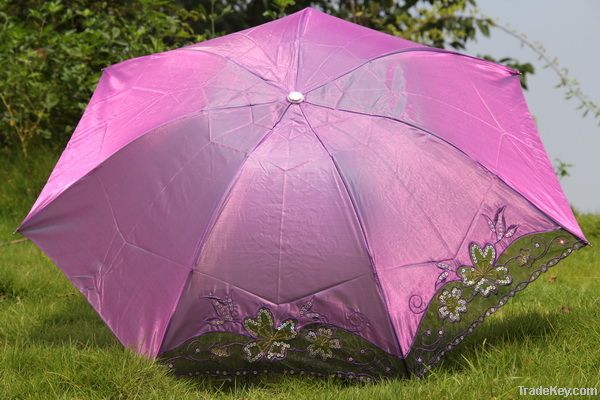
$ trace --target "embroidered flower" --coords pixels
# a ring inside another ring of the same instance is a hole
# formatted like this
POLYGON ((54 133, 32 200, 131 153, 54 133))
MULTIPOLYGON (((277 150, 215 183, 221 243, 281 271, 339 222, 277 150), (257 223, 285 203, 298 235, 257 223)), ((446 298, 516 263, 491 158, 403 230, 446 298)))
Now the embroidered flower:
POLYGON ((507 227, 504 215, 505 210, 506 206, 499 208, 496 212, 493 220, 489 217, 485 215, 483 216, 486 218, 488 225, 490 229, 496 236, 497 242, 505 238, 510 238, 515 234, 519 227, 518 225, 511 225, 507 227))
POLYGON ((209 349, 211 358, 215 359, 220 358, 225 358, 230 356, 229 348, 225 345, 220 345, 218 344, 213 346, 209 349))
POLYGON ((443 290, 441 294, 438 298, 441 306, 438 311, 440 318, 443 319, 449 318, 450 322, 456 322, 460 321, 460 313, 465 313, 467 310, 466 304, 467 304, 466 300, 461 297, 462 293, 461 289, 455 287, 451 291, 447 290, 443 290))
POLYGON ((314 297, 310 299, 299 308, 299 313, 301 317, 304 317, 311 320, 316 321, 326 322, 326 320, 325 316, 324 316, 319 313, 312 310, 314 297))
POLYGON ((341 345, 340 340, 332 337, 334 332, 329 328, 319 328, 317 331, 311 330, 306 334, 306 340, 312 343, 307 348, 312 357, 320 356, 324 360, 333 356, 333 349, 340 349, 341 345))
POLYGON ((217 326, 222 325, 229 322, 237 322, 237 312, 235 304, 233 302, 231 295, 227 295, 225 298, 221 298, 214 296, 205 296, 211 303, 213 307, 216 317, 205 319, 209 324, 217 326))
POLYGON ((357 311, 352 311, 351 313, 346 315, 346 318, 351 327, 347 328, 353 332, 358 332, 364 329, 369 326, 369 321, 365 315, 357 311))
POLYGON ((249 362, 253 362, 265 357, 269 360, 283 359, 286 355, 286 351, 291 347, 288 341, 296 337, 297 333, 295 329, 296 321, 291 319, 286 320, 281 323, 279 327, 275 328, 272 314, 270 310, 266 308, 261 308, 256 318, 246 318, 244 321, 244 327, 256 340, 247 344, 243 349, 249 362))
POLYGON ((436 279, 435 287, 436 289, 440 286, 446 281, 449 274, 452 270, 451 266, 449 264, 442 262, 440 262, 436 264, 437 267, 443 271, 439 274, 437 281, 436 279))
POLYGON ((508 285, 512 282, 512 278, 508 274, 508 269, 503 266, 495 266, 496 256, 496 251, 494 245, 488 244, 482 250, 476 243, 472 243, 469 247, 470 251, 470 256, 473 266, 463 266, 458 269, 458 274, 462 279, 464 285, 468 287, 475 286, 474 290, 485 297, 497 289, 498 285, 508 285))
POLYGON ((518 257, 517 255, 517 260, 520 266, 525 266, 529 261, 531 257, 531 251, 532 250, 528 249, 521 248, 518 257))

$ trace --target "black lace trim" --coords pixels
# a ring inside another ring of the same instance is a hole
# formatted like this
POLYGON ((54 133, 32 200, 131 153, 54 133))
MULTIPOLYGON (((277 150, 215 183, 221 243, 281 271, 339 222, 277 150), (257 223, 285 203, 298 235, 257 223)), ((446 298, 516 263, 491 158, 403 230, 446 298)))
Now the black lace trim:
MULTIPOLYGON (((517 244, 529 241, 535 245, 540 243, 539 238, 544 235, 552 237, 541 254, 536 257, 531 255, 531 249, 519 247, 519 255, 511 257, 502 264, 507 265, 516 261, 518 268, 530 268, 537 261, 542 260, 549 252, 557 250, 551 248, 555 242, 562 244, 561 241, 569 240, 569 245, 562 248, 561 252, 556 256, 545 260, 534 272, 529 274, 527 279, 515 285, 511 282, 509 290, 483 312, 465 328, 449 336, 446 331, 447 324, 440 323, 437 327, 429 322, 433 321, 432 317, 435 313, 438 321, 446 322, 446 318, 442 318, 436 306, 440 304, 439 300, 444 292, 450 293, 449 288, 465 289, 464 281, 453 281, 441 287, 432 301, 427 308, 427 316, 424 316, 411 351, 407 357, 411 372, 418 377, 422 377, 436 365, 446 354, 457 346, 491 315, 503 306, 513 297, 533 282, 542 274, 578 249, 587 244, 562 229, 557 231, 538 234, 527 235, 517 240, 506 249, 504 255, 517 244), (431 340, 424 340, 424 338, 435 338, 431 340), (450 340, 443 340, 450 336, 450 340)), ((470 302, 479 298, 487 299, 478 293, 470 298, 470 302)), ((462 316, 461 311, 454 313, 462 316)), ((460 308, 459 304, 454 308, 460 308)), ((494 298, 490 296, 486 298, 494 298)))

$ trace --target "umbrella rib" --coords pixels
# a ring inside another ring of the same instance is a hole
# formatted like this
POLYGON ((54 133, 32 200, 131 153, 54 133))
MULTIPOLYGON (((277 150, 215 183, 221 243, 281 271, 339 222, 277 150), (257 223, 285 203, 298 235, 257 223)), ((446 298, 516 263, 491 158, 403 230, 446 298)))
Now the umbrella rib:
MULTIPOLYGON (((277 279, 276 300, 278 305, 280 302, 281 275, 282 257, 283 253, 282 248, 284 234, 283 234, 285 210, 286 204, 285 200, 286 198, 286 190, 287 174, 285 170, 283 173, 283 178, 281 194, 282 199, 281 202, 281 208, 279 229, 278 242, 278 251, 277 274, 277 279)), ((289 144, 288 146, 288 154, 289 152, 289 144)))
POLYGON ((304 102, 313 106, 330 110, 343 112, 353 114, 369 117, 376 118, 380 118, 389 120, 401 123, 435 137, 442 141, 451 146, 463 154, 471 160, 479 165, 487 171, 496 176, 498 176, 494 173, 477 161, 473 159, 466 153, 451 142, 435 133, 423 127, 405 120, 399 118, 388 116, 376 114, 369 114, 364 112, 353 110, 346 109, 342 108, 336 108, 329 106, 315 103, 307 101, 304 102))
POLYGON ((395 338, 407 376, 410 375, 410 372, 404 356, 398 335, 393 325, 386 297, 377 273, 373 256, 368 241, 363 221, 362 221, 357 207, 339 167, 333 156, 310 123, 304 111, 302 106, 300 106, 300 110, 308 126, 315 136, 325 151, 329 156, 349 199, 359 227, 362 235, 377 289, 381 297, 382 303, 388 317, 390 328, 395 338))
MULTIPOLYGON (((313 68, 312 74, 308 77, 303 80, 306 82, 310 82, 315 76, 321 70, 323 66, 339 53, 343 51, 350 53, 349 49, 347 47, 349 44, 354 43, 372 35, 369 33, 357 37, 353 37, 348 40, 343 46, 325 45, 320 45, 323 47, 329 47, 334 48, 319 64, 316 68, 313 68)), ((336 80, 340 77, 333 79, 336 80)))
POLYGON ((406 53, 419 52, 426 52, 448 54, 467 58, 469 59, 487 63, 493 66, 506 71, 514 75, 518 75, 519 72, 500 64, 485 60, 472 56, 453 51, 443 49, 427 47, 413 47, 402 49, 389 52, 373 57, 337 76, 328 81, 309 89, 305 91, 305 95, 313 91, 321 88, 341 78, 350 74, 355 71, 372 62, 387 57, 406 53))
POLYGON ((471 220, 463 238, 458 246, 454 255, 453 254, 453 259, 456 260, 461 249, 465 243, 469 234, 473 228, 475 224, 477 216, 479 215, 482 208, 486 200, 488 195, 494 186, 494 178, 498 178, 496 176, 490 173, 490 177, 489 186, 482 197, 478 207, 471 220))
POLYGON ((487 196, 494 185, 492 179, 496 177, 492 175, 490 181, 490 186, 486 190, 480 201, 476 211, 471 219, 469 224, 461 241, 453 255, 450 257, 434 260, 429 259, 413 262, 406 264, 397 265, 390 267, 386 268, 386 271, 390 271, 395 270, 401 268, 418 266, 424 264, 437 263, 445 261, 453 261, 457 259, 459 253, 465 242, 467 238, 469 233, 473 227, 473 225, 482 208, 487 196))
MULTIPOLYGON (((287 303, 293 303, 303 299, 310 296, 312 297, 317 294, 345 284, 354 281, 367 275, 369 273, 367 272, 352 277, 328 286, 318 289, 309 295, 305 295, 284 301, 287 303)), ((218 281, 226 284, 251 295, 259 298, 265 302, 267 302, 277 306, 281 304, 279 300, 273 301, 265 298, 261 295, 253 292, 245 288, 240 287, 240 286, 224 280, 206 272, 195 270, 194 273, 204 275, 218 281)))
POLYGON ((301 55, 301 33, 303 34, 306 28, 307 20, 307 15, 309 15, 310 9, 308 8, 303 11, 300 22, 299 22, 297 31, 296 36, 297 47, 296 52, 296 72, 295 70, 296 75, 294 81, 294 89, 298 88, 298 81, 300 69, 301 55))
POLYGON ((272 133, 287 112, 291 105, 288 105, 271 128, 265 134, 257 144, 251 149, 247 153, 235 175, 220 199, 211 216, 209 222, 205 231, 196 245, 196 248, 194 252, 194 267, 201 253, 207 238, 209 237, 218 219, 224 208, 225 204, 237 182, 244 167, 247 161, 257 148, 261 146, 272 133))
MULTIPOLYGON (((403 181, 399 179, 398 181, 400 184, 413 200, 415 204, 420 211, 424 216, 429 223, 441 244, 442 243, 446 250, 450 255, 453 251, 449 248, 448 244, 441 233, 439 229, 433 222, 431 219, 423 209, 420 203, 414 196, 403 181)), ((374 151, 368 146, 365 147, 372 151, 381 161, 385 162, 386 161, 382 158, 374 151)), ((396 176, 398 175, 397 171, 393 171, 396 176)), ((314 105, 312 102, 308 104, 314 105)), ((394 169, 390 167, 390 169, 394 169)))
POLYGON ((193 51, 203 52, 209 54, 220 57, 233 64, 244 70, 268 84, 278 89, 283 93, 287 94, 287 91, 281 86, 277 83, 262 76, 256 72, 230 58, 217 53, 212 52, 205 49, 195 48, 187 48, 188 50, 193 51))
POLYGON ((180 293, 170 314, 163 336, 160 341, 159 352, 163 345, 173 317, 178 307, 184 292, 194 272, 198 272, 203 273, 195 268, 207 240, 215 226, 217 221, 225 207, 227 200, 236 184, 247 161, 255 150, 260 147, 271 134, 287 112, 291 104, 288 104, 270 130, 268 130, 259 142, 252 149, 248 151, 246 156, 243 160, 234 177, 219 200, 218 204, 213 211, 205 230, 196 244, 193 256, 193 263, 185 280, 184 284, 180 293))
MULTIPOLYGON (((116 234, 121 237, 121 239, 124 244, 153 255, 164 259, 168 261, 183 267, 187 268, 187 266, 170 258, 143 247, 137 244, 131 242, 124 236, 120 227, 118 223, 112 203, 105 186, 100 176, 96 174, 95 177, 98 182, 100 187, 102 191, 107 205, 110 211, 113 222, 116 229, 116 234)), ((107 267, 111 268, 113 262, 107 267)))
MULTIPOLYGON (((464 151, 451 142, 432 131, 413 123, 394 117, 366 113, 358 111, 332 107, 305 101, 305 104, 330 110, 376 118, 381 118, 401 123, 437 138, 457 150, 470 160, 478 165, 483 169, 505 184, 509 189, 527 201, 532 206, 557 225, 576 236, 578 235, 565 227, 555 219, 542 210, 528 198, 514 189, 512 185, 504 179, 476 160, 472 158, 464 151)), ((584 243, 589 243, 585 239, 584 243)))
MULTIPOLYGON (((203 108, 174 118, 152 128, 142 133, 107 157, 94 167, 80 177, 69 183, 60 189, 59 193, 47 198, 36 207, 32 209, 17 229, 18 232, 21 232, 26 223, 45 208, 49 204, 59 198, 65 192, 84 178, 92 173, 111 158, 135 142, 142 139, 147 135, 159 129, 167 127, 182 120, 198 116, 205 112, 214 111, 234 109, 251 108, 255 106, 260 106, 273 104, 281 102, 278 100, 272 100, 272 101, 250 104, 245 104, 237 106, 220 106, 203 108)), ((46 185, 50 182, 50 178, 46 184, 46 185)), ((70 148, 68 144, 66 148, 70 148)))

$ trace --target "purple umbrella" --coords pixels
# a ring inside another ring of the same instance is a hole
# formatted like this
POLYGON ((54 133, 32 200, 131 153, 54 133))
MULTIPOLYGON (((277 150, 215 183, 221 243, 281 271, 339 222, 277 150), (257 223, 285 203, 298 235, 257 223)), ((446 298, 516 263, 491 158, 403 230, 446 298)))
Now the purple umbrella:
POLYGON ((133 59, 107 68, 77 128, 43 190, 19 230, 43 249, 83 294, 122 343, 148 357, 161 357, 175 372, 226 377, 270 373, 333 375, 360 380, 425 372, 491 314, 550 267, 587 243, 563 194, 526 105, 516 71, 491 62, 414 43, 331 17, 313 9, 306 10, 258 27, 180 49, 133 59))

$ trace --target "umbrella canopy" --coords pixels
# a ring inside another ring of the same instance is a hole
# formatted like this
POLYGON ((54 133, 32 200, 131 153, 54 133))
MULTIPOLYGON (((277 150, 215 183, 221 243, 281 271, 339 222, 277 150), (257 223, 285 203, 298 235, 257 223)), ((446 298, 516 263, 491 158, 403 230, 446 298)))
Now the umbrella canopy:
POLYGON ((418 44, 352 24, 310 8, 264 25, 184 48, 129 60, 105 69, 83 117, 37 201, 19 230, 45 251, 87 299, 122 343, 149 357, 162 357, 175 372, 224 376, 253 375, 274 372, 340 376, 364 380, 382 376, 422 374, 500 306, 546 270, 586 242, 561 189, 526 105, 516 71, 487 61, 418 44))

